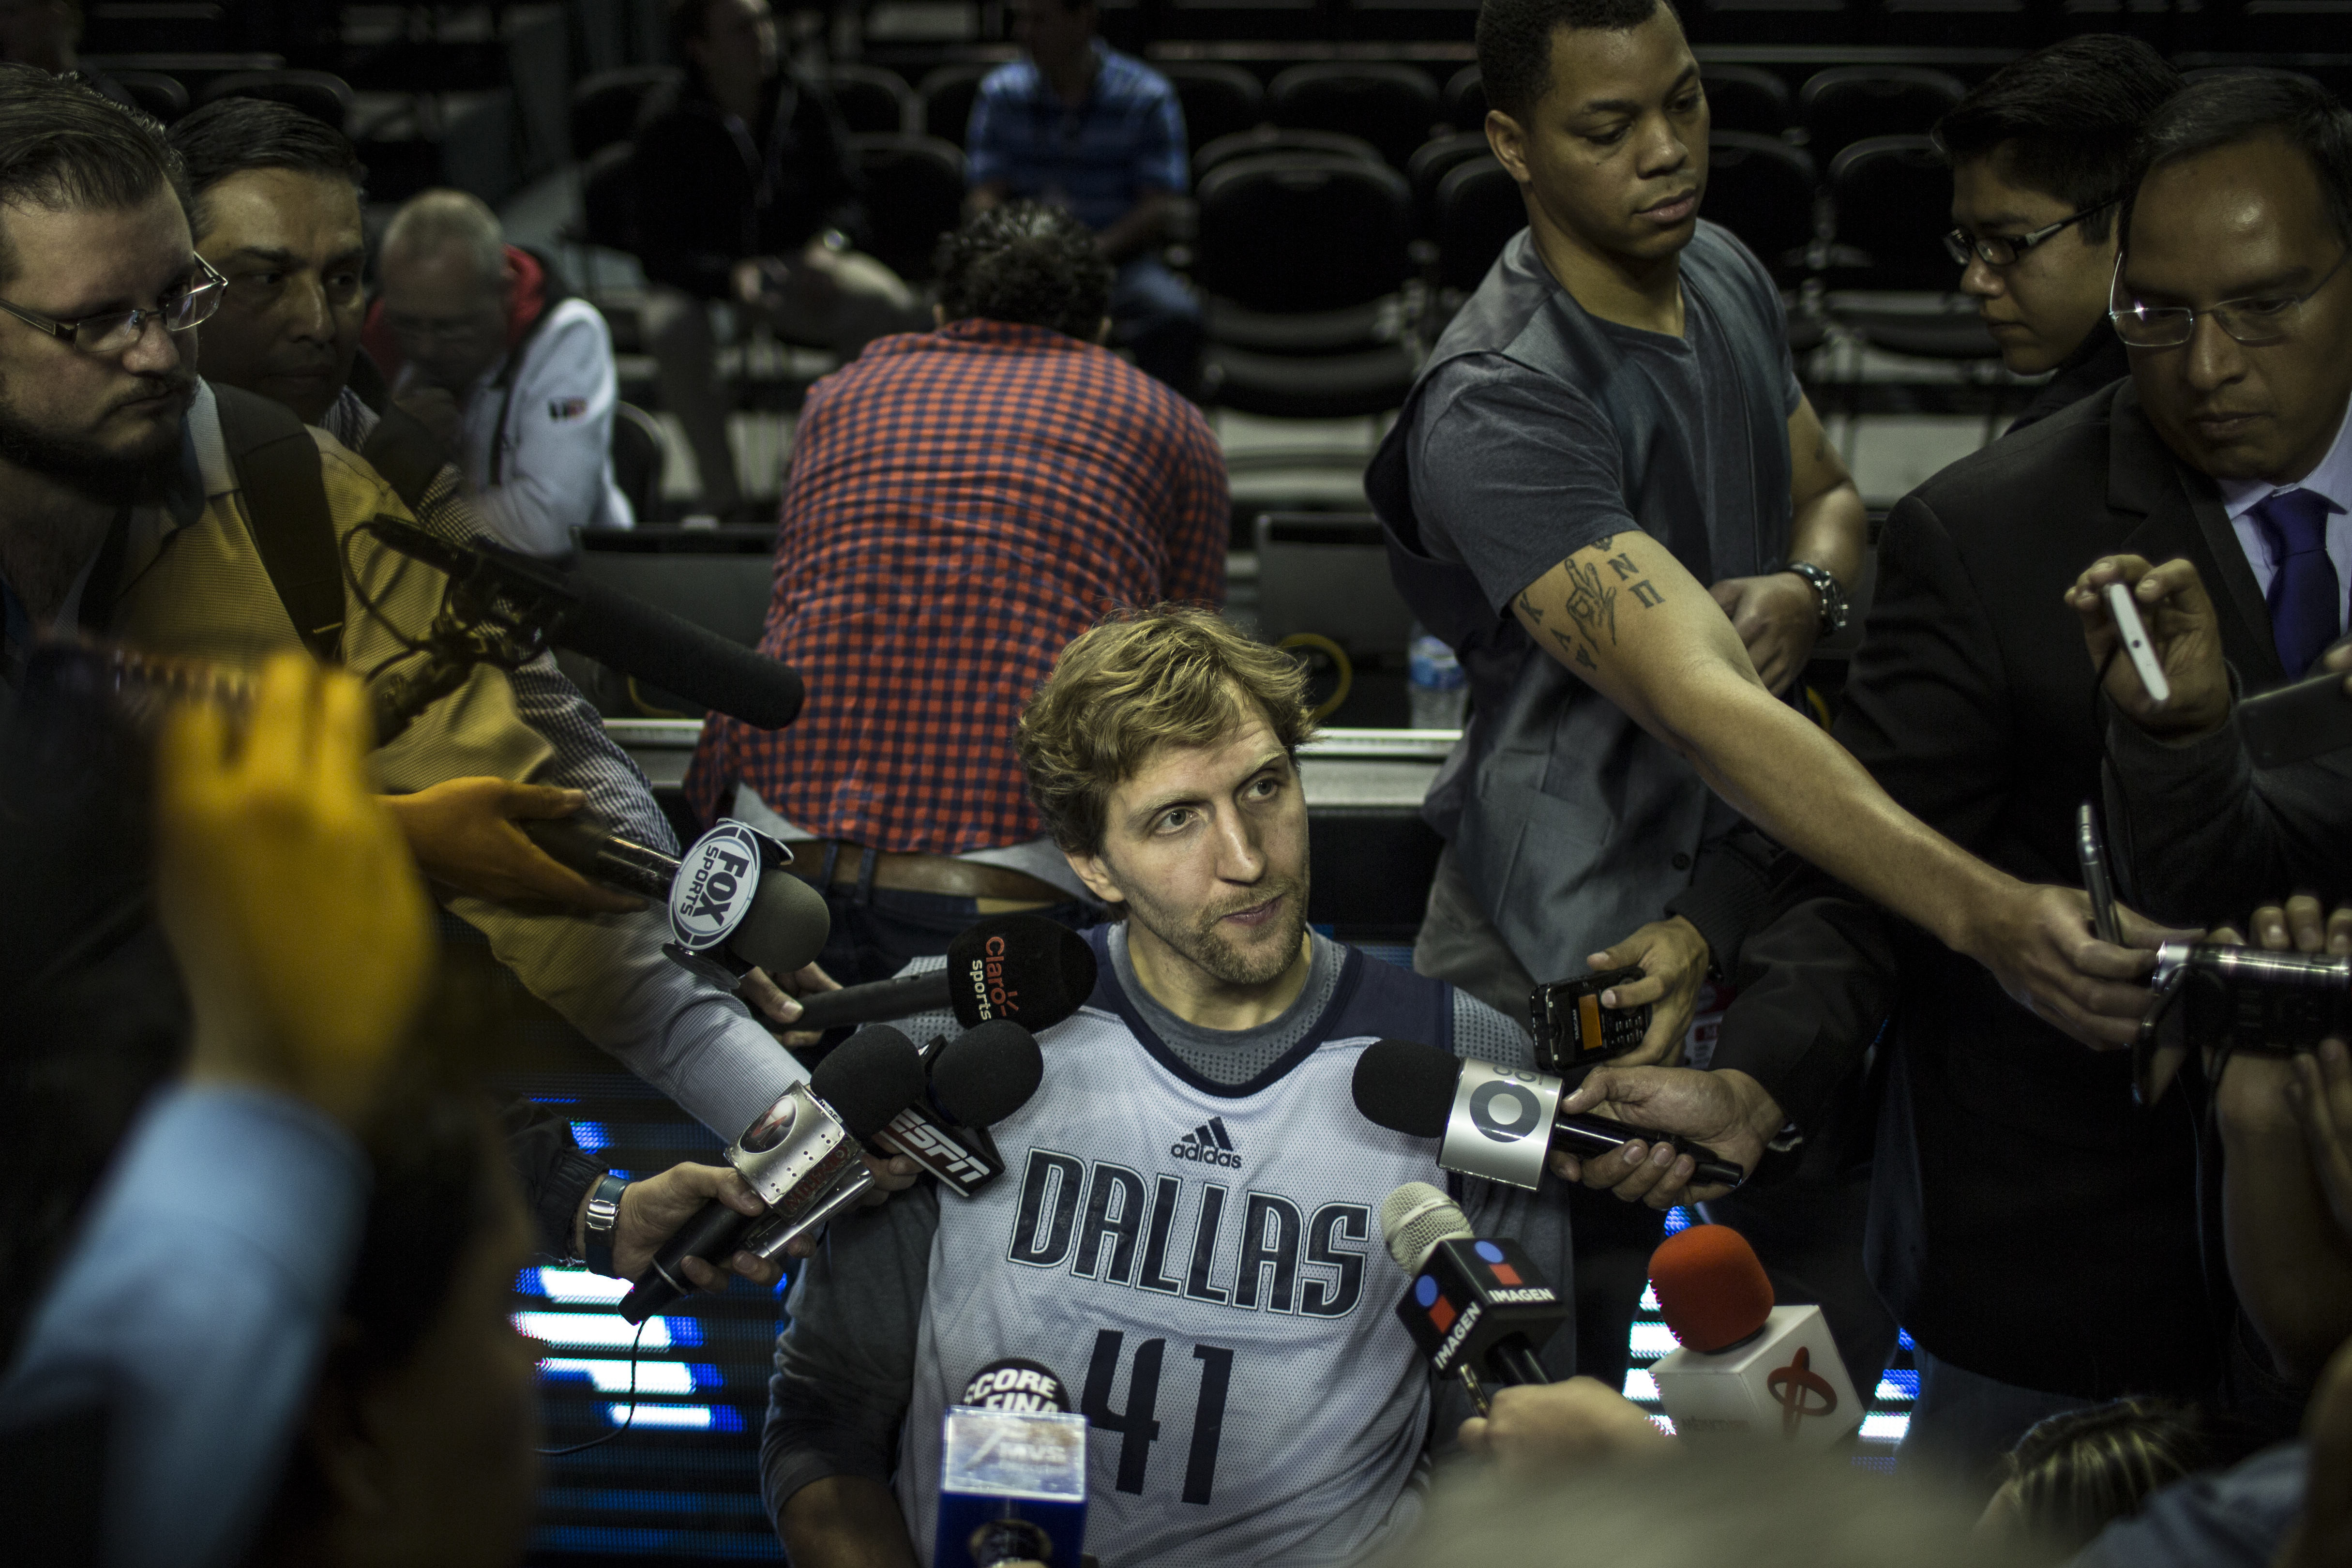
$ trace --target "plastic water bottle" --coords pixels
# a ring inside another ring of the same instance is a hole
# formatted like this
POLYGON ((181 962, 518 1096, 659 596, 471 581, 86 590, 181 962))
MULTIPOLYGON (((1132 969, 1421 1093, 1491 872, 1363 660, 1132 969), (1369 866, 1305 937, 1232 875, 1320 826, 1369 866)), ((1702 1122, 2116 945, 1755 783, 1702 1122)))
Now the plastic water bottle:
POLYGON ((1467 698, 1466 675, 1448 644, 1415 626, 1409 647, 1409 698, 1412 726, 1416 729, 1460 729, 1464 721, 1467 698))

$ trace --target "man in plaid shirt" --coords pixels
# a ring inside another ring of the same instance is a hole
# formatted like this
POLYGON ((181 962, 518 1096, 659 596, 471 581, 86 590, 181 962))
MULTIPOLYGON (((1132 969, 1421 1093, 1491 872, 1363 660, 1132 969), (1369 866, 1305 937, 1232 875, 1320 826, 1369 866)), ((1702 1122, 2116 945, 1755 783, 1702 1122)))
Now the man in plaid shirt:
POLYGON ((1101 346, 1111 272, 1085 226, 1059 209, 1016 202, 979 214, 949 241, 935 331, 883 338, 812 390, 799 425, 777 540, 774 598, 760 648, 803 675, 809 701, 793 727, 772 733, 713 714, 686 782, 689 802, 704 820, 729 814, 776 834, 794 848, 795 868, 824 889, 835 923, 822 965, 845 984, 887 976, 985 914, 1028 909, 1078 925, 1092 919, 1087 896, 1027 798, 1013 743, 1018 714, 1065 645, 1114 607, 1174 600, 1222 605, 1231 501, 1219 447, 1197 409, 1101 346))

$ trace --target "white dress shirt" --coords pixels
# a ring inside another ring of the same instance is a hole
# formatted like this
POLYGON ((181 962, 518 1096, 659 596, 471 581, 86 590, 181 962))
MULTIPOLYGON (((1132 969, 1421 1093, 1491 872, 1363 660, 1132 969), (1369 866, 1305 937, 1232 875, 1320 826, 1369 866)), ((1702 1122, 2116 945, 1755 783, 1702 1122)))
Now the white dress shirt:
POLYGON ((2352 583, 2352 405, 2348 405, 2329 449, 2310 472, 2294 483, 2276 485, 2262 480, 2217 480, 2228 515, 2262 592, 2267 596, 2278 568, 2267 540, 2252 514, 2252 509, 2275 492, 2303 489, 2312 489, 2344 509, 2331 513, 2326 522, 2326 549, 2339 583, 2338 630, 2345 628, 2344 589, 2352 583))

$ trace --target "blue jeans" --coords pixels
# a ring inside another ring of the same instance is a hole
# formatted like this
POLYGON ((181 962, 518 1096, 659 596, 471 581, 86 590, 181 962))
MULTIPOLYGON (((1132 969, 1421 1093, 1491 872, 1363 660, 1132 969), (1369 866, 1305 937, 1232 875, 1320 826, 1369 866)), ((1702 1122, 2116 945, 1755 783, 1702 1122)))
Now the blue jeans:
POLYGON ((1189 398, 1196 394, 1203 337, 1202 310, 1197 299, 1156 254, 1149 251, 1120 264, 1113 281, 1108 309, 1113 324, 1112 342, 1133 353, 1138 367, 1189 398))
POLYGON ((1904 1468, 1925 1466, 1941 1469, 1949 1479, 1976 1488, 1987 1498, 1995 1489, 1994 1470, 1999 1460, 2030 1427, 2047 1416, 2086 1407, 2096 1401, 2015 1386, 1941 1361, 1923 1347, 1914 1349, 1921 1383, 1898 1460, 1904 1468))

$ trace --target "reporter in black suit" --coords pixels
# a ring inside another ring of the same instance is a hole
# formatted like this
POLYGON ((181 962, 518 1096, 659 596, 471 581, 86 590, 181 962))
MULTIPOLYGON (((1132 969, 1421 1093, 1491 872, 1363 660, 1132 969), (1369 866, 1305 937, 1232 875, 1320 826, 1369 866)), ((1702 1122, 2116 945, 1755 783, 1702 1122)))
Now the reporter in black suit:
MULTIPOLYGON (((2254 570, 2226 510, 2223 487, 2272 489, 2305 475, 2330 450, 2352 393, 2352 278, 2337 266, 2352 233, 2352 139, 2334 101, 2292 79, 2223 78, 2190 88, 2157 112, 2126 234, 2118 302, 2139 312, 2130 379, 1946 469, 1895 508, 1879 545, 1877 594, 1836 732, 1895 800, 1993 866, 2034 881, 2075 882, 2074 809, 2099 794, 2104 731, 2069 595, 2084 566, 2105 554, 2186 560, 2209 582, 2235 581, 2254 570)), ((1979 969, 1813 873, 1783 889, 1780 917, 1745 946, 1742 982, 1708 1074, 1645 1069, 1596 1074, 1570 1105, 1612 1101, 1636 1124, 1689 1133, 1750 1163, 1785 1121, 1802 1131, 1891 1013, 1869 1244, 1872 1278, 1919 1347, 1925 1377, 1913 1432, 1963 1465, 1987 1460, 2042 1414, 2130 1392, 2210 1393, 2235 1321, 2217 1258, 2200 1268, 2192 1134, 2184 1096, 2136 1110, 2122 1052, 2090 1053, 2017 1006, 1979 969)), ((2274 628, 2261 594, 2220 595, 2212 635, 2251 686, 2282 678, 2274 628)), ((1584 1173, 1654 1204, 1683 1200, 1689 1163, 1630 1146, 1584 1173)))

